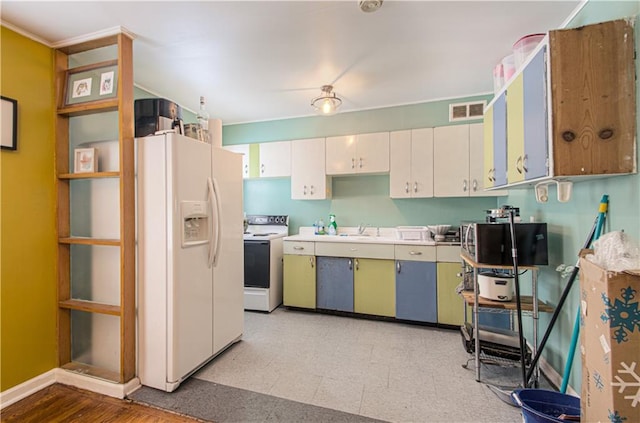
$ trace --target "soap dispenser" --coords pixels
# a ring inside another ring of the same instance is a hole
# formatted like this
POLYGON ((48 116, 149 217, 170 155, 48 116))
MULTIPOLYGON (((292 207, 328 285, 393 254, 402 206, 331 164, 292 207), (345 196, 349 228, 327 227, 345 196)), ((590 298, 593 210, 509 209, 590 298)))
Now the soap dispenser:
POLYGON ((337 224, 335 220, 335 216, 334 214, 330 214, 329 217, 328 235, 337 235, 337 224))

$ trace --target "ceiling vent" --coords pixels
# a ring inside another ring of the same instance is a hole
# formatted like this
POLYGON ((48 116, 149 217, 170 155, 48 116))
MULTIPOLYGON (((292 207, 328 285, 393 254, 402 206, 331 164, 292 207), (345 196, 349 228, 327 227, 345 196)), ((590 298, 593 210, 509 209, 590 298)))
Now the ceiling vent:
POLYGON ((450 104, 449 111, 449 122, 454 121, 473 120, 482 119, 484 113, 484 109, 486 105, 486 101, 475 101, 477 102, 460 103, 454 104, 450 104))

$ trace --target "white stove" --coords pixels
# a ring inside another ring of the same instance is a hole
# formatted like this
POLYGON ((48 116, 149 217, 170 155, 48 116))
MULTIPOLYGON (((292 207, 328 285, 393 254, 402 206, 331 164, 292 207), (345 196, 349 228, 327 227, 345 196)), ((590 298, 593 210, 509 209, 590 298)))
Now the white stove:
POLYGON ((254 310, 270 312, 282 303, 282 270, 283 238, 288 235, 288 215, 249 215, 247 218, 248 226, 244 236, 244 310, 254 310))

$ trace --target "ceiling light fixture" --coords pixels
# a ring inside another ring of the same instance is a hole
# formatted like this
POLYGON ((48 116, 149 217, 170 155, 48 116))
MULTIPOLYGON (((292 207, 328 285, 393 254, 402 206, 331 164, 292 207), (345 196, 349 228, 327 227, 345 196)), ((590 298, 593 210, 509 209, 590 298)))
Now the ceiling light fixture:
POLYGON ((332 92, 334 86, 330 85, 323 85, 321 88, 322 95, 312 100, 311 104, 318 113, 325 116, 335 114, 343 101, 332 92))
POLYGON ((376 11, 377 10, 382 6, 383 0, 360 0, 358 3, 360 8, 363 12, 367 12, 367 13, 376 11))

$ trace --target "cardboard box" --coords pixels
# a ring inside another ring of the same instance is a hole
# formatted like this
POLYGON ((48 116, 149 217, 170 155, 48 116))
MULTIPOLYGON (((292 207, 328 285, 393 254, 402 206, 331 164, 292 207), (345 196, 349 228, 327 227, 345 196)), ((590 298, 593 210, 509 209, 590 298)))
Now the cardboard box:
POLYGON ((611 272, 605 270, 584 258, 580 258, 581 313, 580 344, 582 369, 581 422, 640 422, 640 271, 611 272))

